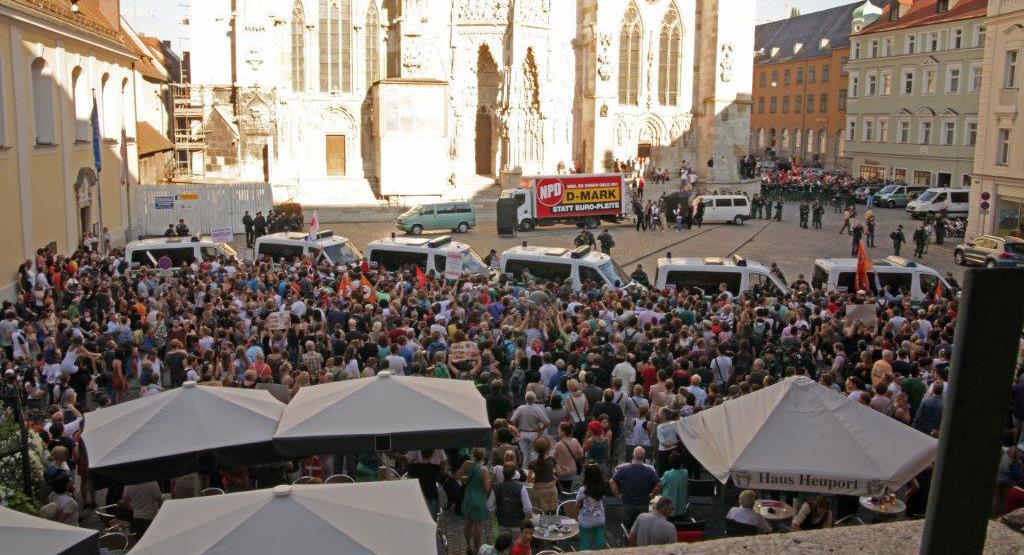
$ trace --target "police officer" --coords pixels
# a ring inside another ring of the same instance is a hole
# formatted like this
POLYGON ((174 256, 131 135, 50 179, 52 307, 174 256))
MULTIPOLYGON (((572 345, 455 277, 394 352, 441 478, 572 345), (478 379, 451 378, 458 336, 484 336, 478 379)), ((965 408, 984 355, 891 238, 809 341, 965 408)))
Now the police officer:
POLYGON ((896 231, 895 229, 889 236, 892 242, 895 256, 900 256, 900 252, 902 245, 906 242, 906 238, 904 233, 902 224, 898 224, 896 231))
POLYGON ((592 233, 585 229, 583 229, 577 236, 574 241, 575 247, 580 247, 585 245, 593 248, 595 245, 595 239, 592 233))
POLYGON ((169 224, 167 229, 165 230, 164 235, 166 237, 174 237, 177 235, 174 224, 169 224))
POLYGON ((800 203, 799 208, 799 224, 802 229, 808 229, 808 219, 810 208, 806 200, 805 200, 800 203))
POLYGON ((751 211, 750 215, 751 219, 759 219, 761 211, 761 202, 760 193, 755 193, 751 201, 751 211))
POLYGON ((641 264, 637 264, 636 268, 630 276, 632 280, 646 287, 650 286, 648 275, 644 271, 641 264))
POLYGON ((764 218, 767 220, 772 220, 772 207, 773 205, 770 198, 766 194, 763 201, 764 207, 764 214, 765 214, 764 218))
POLYGON ((247 247, 252 248, 254 244, 255 237, 254 230, 254 221, 248 210, 246 210, 243 217, 243 227, 244 225, 246 243, 247 247))
POLYGON ((822 202, 819 200, 814 203, 812 210, 812 220, 813 228, 817 230, 822 229, 822 220, 823 214, 825 210, 822 202))
POLYGON ((262 212, 263 211, 258 211, 254 220, 254 232, 256 239, 266 234, 267 230, 267 221, 262 212))
POLYGON ((615 242, 607 229, 605 227, 599 235, 598 238, 600 245, 601 252, 610 256, 611 250, 615 245, 615 242))
POLYGON ((914 231, 913 238, 915 245, 915 256, 919 258, 923 257, 927 243, 928 237, 926 229, 926 223, 922 222, 920 226, 914 231))
POLYGON ((775 221, 781 222, 782 216, 783 202, 780 197, 780 199, 776 201, 775 206, 775 221))
POLYGON ((936 216, 934 223, 935 239, 935 245, 943 245, 946 231, 945 227, 946 225, 946 213, 944 209, 936 216))
POLYGON ((183 219, 179 219, 179 221, 175 229, 176 233, 178 237, 187 237, 189 234, 189 228, 185 223, 183 219))

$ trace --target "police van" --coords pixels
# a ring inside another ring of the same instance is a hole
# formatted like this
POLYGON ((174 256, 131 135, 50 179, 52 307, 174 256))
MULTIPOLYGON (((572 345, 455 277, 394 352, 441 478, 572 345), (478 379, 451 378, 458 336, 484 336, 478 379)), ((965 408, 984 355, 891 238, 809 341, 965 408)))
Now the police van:
POLYGON ((371 267, 394 271, 410 266, 420 267, 427 274, 433 272, 439 276, 444 274, 450 257, 461 257, 461 274, 486 274, 488 270, 481 257, 467 244, 453 241, 451 236, 447 235, 430 238, 404 236, 396 236, 393 232, 389 238, 376 240, 368 244, 365 250, 365 256, 371 267))
MULTIPOLYGON (((868 281, 872 290, 882 287, 889 286, 894 293, 901 289, 908 292, 912 301, 923 301, 926 296, 934 294, 936 287, 940 285, 943 297, 953 297, 956 293, 936 270, 902 257, 890 256, 884 259, 872 261, 873 270, 868 273, 868 281)), ((853 292, 855 288, 857 265, 857 258, 821 258, 816 260, 811 282, 813 287, 832 291, 853 292)))
POLYGON ((362 260, 362 253, 347 238, 334 235, 333 231, 326 230, 318 233, 315 238, 310 238, 309 234, 298 232, 282 232, 265 235, 258 238, 255 243, 253 251, 254 259, 258 260, 268 258, 275 262, 285 260, 300 259, 310 254, 317 263, 323 258, 334 264, 355 264, 362 260))
POLYGON ((232 260, 237 260, 237 253, 226 243, 214 242, 208 237, 162 237, 132 241, 126 244, 124 258, 133 272, 145 267, 166 271, 170 271, 181 268, 183 264, 190 265, 194 263, 211 261, 222 256, 232 260))
POLYGON ((525 282, 527 278, 552 281, 563 283, 566 279, 570 279, 574 290, 581 290, 583 282, 594 282, 601 286, 607 285, 617 288, 625 287, 630 280, 609 255, 591 251, 588 245, 573 249, 533 246, 529 246, 524 242, 522 246, 514 247, 504 251, 500 257, 500 271, 515 282, 525 282))
POLYGON ((771 273, 770 269, 757 262, 747 260, 737 255, 728 258, 714 257, 681 257, 673 258, 669 252, 667 258, 658 258, 655 279, 655 283, 658 290, 672 289, 679 290, 686 288, 692 291, 696 289, 707 295, 718 295, 720 284, 724 283, 731 294, 736 295, 756 288, 766 297, 785 297, 789 288, 784 283, 771 273))

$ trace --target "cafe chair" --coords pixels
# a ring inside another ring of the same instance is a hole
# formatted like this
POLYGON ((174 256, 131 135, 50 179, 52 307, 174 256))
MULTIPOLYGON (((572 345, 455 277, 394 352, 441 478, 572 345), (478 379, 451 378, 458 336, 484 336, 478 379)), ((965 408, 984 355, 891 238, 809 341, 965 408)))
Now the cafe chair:
POLYGON ((395 469, 387 466, 381 466, 379 469, 382 482, 383 481, 399 480, 403 478, 395 469))
POLYGON ((95 509, 95 513, 102 523, 105 532, 118 532, 127 533, 130 528, 129 522, 130 516, 127 520, 119 515, 125 510, 117 503, 99 507, 95 509))
POLYGON ((113 555, 126 553, 129 545, 129 537, 124 532, 108 532, 101 535, 98 540, 100 548, 100 553, 113 555))
POLYGON ((201 497, 217 495, 223 495, 226 493, 223 489, 215 487, 205 488, 205 489, 201 490, 200 495, 201 497))
POLYGON ((719 482, 714 479, 688 479, 688 495, 687 512, 690 506, 695 505, 704 505, 717 506, 719 494, 719 482), (696 502, 692 500, 695 498, 707 498, 707 502, 696 502))
POLYGON ((724 519, 726 535, 730 537, 747 536, 757 535, 759 532, 757 526, 738 522, 730 519, 724 519))
POLYGON ((556 515, 565 516, 576 520, 579 514, 579 507, 576 500, 568 500, 559 504, 556 510, 556 515))
POLYGON ((333 474, 327 478, 324 483, 327 484, 336 484, 353 483, 355 482, 353 478, 345 474, 333 474))
POLYGON ((833 526, 838 526, 856 524, 864 524, 863 520, 858 517, 857 514, 849 514, 839 519, 834 522, 833 526))
POLYGON ((437 551, 438 555, 447 555, 448 553, 449 542, 445 534, 439 529, 437 531, 437 551))
POLYGON ((688 543, 692 543, 700 541, 704 539, 707 521, 703 519, 699 520, 691 517, 683 516, 670 518, 670 520, 675 526, 677 534, 677 542, 688 543))
POLYGON ((292 485, 315 484, 321 484, 324 482, 320 479, 312 476, 301 476, 293 481, 292 485))

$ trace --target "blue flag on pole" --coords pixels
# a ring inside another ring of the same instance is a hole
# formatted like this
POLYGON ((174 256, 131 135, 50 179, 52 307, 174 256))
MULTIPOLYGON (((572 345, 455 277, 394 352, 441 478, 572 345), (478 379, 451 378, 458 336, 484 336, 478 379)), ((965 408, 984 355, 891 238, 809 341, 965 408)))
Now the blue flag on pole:
POLYGON ((98 108, 94 92, 93 97, 93 105, 90 118, 92 133, 92 143, 93 147, 94 163, 97 174, 101 171, 102 164, 101 159, 101 138, 99 124, 98 108))

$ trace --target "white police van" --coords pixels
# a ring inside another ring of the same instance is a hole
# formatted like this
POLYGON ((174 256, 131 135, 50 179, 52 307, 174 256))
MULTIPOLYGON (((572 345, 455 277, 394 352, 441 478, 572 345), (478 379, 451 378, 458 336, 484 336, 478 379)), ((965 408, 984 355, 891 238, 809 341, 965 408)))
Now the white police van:
POLYGON ((744 259, 737 254, 727 258, 715 257, 673 257, 667 252, 667 257, 658 259, 654 283, 658 290, 672 289, 680 290, 685 288, 691 290, 697 289, 708 295, 718 295, 720 284, 724 283, 731 294, 736 295, 757 288, 767 297, 785 297, 789 288, 784 283, 771 273, 770 269, 757 262, 744 259))
POLYGON ((430 238, 396 236, 393 232, 389 238, 376 240, 368 244, 365 250, 365 256, 371 267, 394 271, 410 266, 420 267, 427 274, 432 272, 441 277, 445 272, 448 258, 454 256, 460 257, 462 261, 461 270, 463 274, 488 274, 487 266, 479 255, 467 244, 453 241, 451 236, 447 235, 430 238))
MULTIPOLYGON (((873 292, 880 284, 882 288, 889 286, 894 293, 900 288, 909 294, 912 301, 921 301, 935 292, 937 286, 941 286, 942 296, 947 297, 955 297, 955 292, 936 270, 902 257, 890 256, 884 259, 872 261, 873 269, 868 274, 868 280, 873 292)), ((831 291, 854 292, 857 268, 857 258, 821 258, 816 260, 811 282, 813 287, 831 291)))
POLYGON ((348 238, 334 235, 333 231, 326 230, 318 233, 315 238, 311 239, 308 233, 294 232, 282 232, 265 235, 258 238, 255 243, 253 251, 254 259, 268 258, 275 262, 285 260, 300 259, 310 254, 317 263, 323 258, 334 264, 356 264, 362 260, 362 254, 348 238))
POLYGON ((570 279, 574 290, 581 290, 583 282, 592 282, 602 286, 606 285, 618 288, 626 286, 630 280, 609 255, 591 251, 588 245, 573 249, 533 246, 528 246, 525 241, 522 246, 510 248, 500 255, 500 271, 515 282, 525 282, 526 278, 552 281, 563 283, 566 279, 570 279))
POLYGON ((161 237, 132 241, 126 244, 124 258, 132 272, 144 267, 166 271, 172 271, 191 264, 211 261, 222 256, 232 260, 237 260, 237 253, 226 243, 214 242, 208 237, 161 237))

